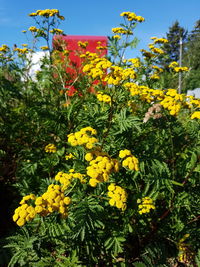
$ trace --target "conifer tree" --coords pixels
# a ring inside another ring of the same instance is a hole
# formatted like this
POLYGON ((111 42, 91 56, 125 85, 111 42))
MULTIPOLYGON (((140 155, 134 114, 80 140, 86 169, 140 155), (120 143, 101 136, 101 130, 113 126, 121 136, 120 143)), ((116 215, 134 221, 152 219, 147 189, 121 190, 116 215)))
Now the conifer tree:
POLYGON ((164 59, 164 62, 159 62, 163 65, 166 65, 173 61, 178 61, 179 59, 180 40, 180 38, 182 38, 183 48, 183 54, 185 54, 186 49, 186 45, 188 33, 187 30, 180 26, 178 21, 175 21, 171 27, 169 27, 169 31, 166 34, 166 36, 169 42, 164 44, 163 46, 163 50, 165 51, 168 56, 168 57, 164 59))
POLYGON ((187 77, 185 82, 187 90, 192 90, 196 88, 200 88, 200 20, 197 20, 193 29, 190 33, 188 37, 187 48, 187 53, 184 60, 186 64, 188 64, 190 71, 187 77))
POLYGON ((163 88, 173 88, 177 89, 178 87, 178 79, 177 75, 173 77, 172 76, 170 72, 169 65, 170 63, 174 61, 178 62, 179 60, 180 46, 180 38, 182 38, 182 54, 184 58, 184 56, 186 52, 186 46, 188 34, 187 30, 185 28, 181 27, 178 21, 175 21, 169 29, 167 33, 165 38, 169 39, 168 40, 168 43, 163 44, 162 48, 165 52, 166 56, 158 58, 158 63, 163 69, 168 70, 162 77, 162 82, 163 88))

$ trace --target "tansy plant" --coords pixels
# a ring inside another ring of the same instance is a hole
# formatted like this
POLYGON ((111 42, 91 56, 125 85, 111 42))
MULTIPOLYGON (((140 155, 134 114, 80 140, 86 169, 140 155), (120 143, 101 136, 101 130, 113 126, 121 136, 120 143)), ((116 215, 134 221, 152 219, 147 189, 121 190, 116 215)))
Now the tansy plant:
POLYGON ((29 14, 29 16, 33 18, 35 22, 36 26, 30 26, 28 30, 29 31, 31 32, 35 39, 39 38, 43 38, 46 42, 46 46, 42 46, 41 49, 43 50, 47 50, 47 49, 51 51, 52 47, 51 46, 51 37, 56 34, 63 34, 63 30, 57 28, 60 24, 60 20, 61 21, 65 19, 60 13, 58 9, 46 9, 44 10, 38 10, 34 12, 29 14))
MULTIPOLYGON (((194 97, 178 93, 176 88, 162 88, 162 76, 167 70, 160 67, 157 63, 158 57, 165 56, 161 45, 169 41, 164 38, 152 37, 148 49, 142 50, 140 57, 127 59, 124 57, 126 47, 133 47, 136 41, 130 41, 137 25, 144 22, 144 18, 132 12, 124 12, 120 14, 124 20, 120 27, 111 29, 113 33, 109 45, 111 56, 104 56, 99 52, 94 53, 87 50, 87 43, 79 42, 78 46, 83 50, 79 55, 82 60, 81 70, 74 80, 65 70, 68 66, 58 50, 54 51, 51 62, 46 60, 37 76, 35 81, 6 80, 5 74, 1 80, 3 101, 0 109, 2 116, 1 120, 2 142, 1 156, 5 166, 11 166, 15 162, 13 170, 8 173, 14 193, 11 217, 16 226, 12 230, 13 234, 3 240, 9 260, 3 265, 14 266, 153 266, 174 266, 180 264, 193 266, 199 246, 199 180, 200 170, 199 166, 200 154, 200 100, 194 97), (66 88, 66 81, 70 82, 70 86, 74 93, 68 94, 66 88)), ((59 33, 55 22, 64 19, 56 9, 48 9, 29 14, 36 20, 36 25, 29 29, 34 35, 43 37, 48 43, 52 27, 55 34, 59 33)), ((169 66, 169 74, 187 70, 173 62, 169 66)), ((64 51, 64 43, 62 51, 68 59, 69 51, 64 51)), ((7 47, 1 46, 2 53, 7 53, 7 47)))

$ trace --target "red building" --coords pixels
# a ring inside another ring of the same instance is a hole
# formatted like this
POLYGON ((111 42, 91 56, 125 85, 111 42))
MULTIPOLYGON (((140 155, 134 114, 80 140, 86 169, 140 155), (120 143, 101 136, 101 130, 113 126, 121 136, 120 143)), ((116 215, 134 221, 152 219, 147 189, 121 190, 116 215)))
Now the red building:
POLYGON ((82 73, 82 63, 84 60, 84 58, 81 58, 80 55, 85 53, 88 51, 93 53, 97 53, 101 56, 103 56, 107 54, 107 50, 108 38, 104 36, 88 36, 68 35, 65 36, 61 35, 55 35, 53 41, 53 47, 58 50, 60 46, 62 51, 68 51, 68 55, 69 65, 72 67, 66 67, 66 72, 70 74, 72 76, 72 80, 67 83, 65 88, 69 88, 69 95, 75 91, 74 86, 72 87, 69 83, 74 81, 79 73, 82 73))

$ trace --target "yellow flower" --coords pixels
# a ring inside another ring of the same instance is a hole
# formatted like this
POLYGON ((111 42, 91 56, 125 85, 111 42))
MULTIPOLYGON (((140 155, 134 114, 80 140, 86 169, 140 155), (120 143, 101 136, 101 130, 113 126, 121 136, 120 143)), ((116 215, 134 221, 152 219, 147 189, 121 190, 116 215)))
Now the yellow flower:
POLYGON ((110 184, 108 187, 109 192, 110 191, 114 191, 115 189, 115 184, 110 184))
POLYGON ((89 181, 90 186, 95 187, 97 186, 98 180, 93 178, 92 177, 89 181))
POLYGON ((35 209, 36 214, 37 213, 41 213, 43 210, 42 206, 36 206, 35 209))
POLYGON ((41 46, 40 49, 42 49, 44 51, 49 49, 49 47, 47 46, 41 46))
POLYGON ((70 197, 65 197, 63 201, 64 201, 64 204, 68 205, 72 202, 71 201, 70 197))
POLYGON ((155 73, 156 74, 151 75, 150 78, 150 79, 155 80, 159 80, 160 78, 160 76, 155 73))
POLYGON ((65 20, 64 16, 58 15, 58 18, 62 20, 65 20))
POLYGON ((194 118, 200 119, 200 111, 198 111, 194 112, 191 116, 191 119, 196 119, 194 118))
POLYGON ((88 43, 87 41, 85 42, 78 41, 78 46, 84 48, 85 49, 87 47, 88 43))
POLYGON ((152 68, 154 69, 159 73, 163 72, 163 69, 155 65, 153 65, 152 68))
POLYGON ((119 35, 114 35, 113 38, 116 39, 121 39, 121 36, 119 35))
POLYGON ((102 102, 104 102, 110 104, 111 102, 111 97, 108 95, 101 93, 103 92, 98 92, 97 95, 96 94, 98 100, 102 102))
POLYGON ((114 184, 110 184, 108 187, 108 191, 109 190, 107 195, 112 199, 109 200, 109 204, 112 206, 115 206, 123 211, 126 209, 126 205, 127 195, 126 191, 121 187, 114 184))
POLYGON ((16 222, 18 220, 19 216, 16 212, 13 216, 13 221, 16 222))
POLYGON ((43 201, 43 198, 42 197, 38 197, 37 199, 36 197, 35 204, 36 205, 42 205, 43 201))
POLYGON ((144 49, 139 50, 142 52, 143 56, 147 58, 151 58, 155 57, 155 54, 152 53, 144 49))
POLYGON ((169 68, 173 68, 178 66, 178 62, 174 61, 169 64, 169 68))
POLYGON ((116 202, 114 199, 110 199, 109 202, 110 206, 114 206, 116 202))
POLYGON ((29 16, 32 17, 37 16, 37 13, 30 13, 29 16))
POLYGON ((137 200, 139 211, 138 210, 139 214, 148 213, 149 213, 151 209, 155 209, 154 203, 152 199, 149 197, 145 197, 141 199, 139 199, 137 200))
POLYGON ((86 127, 84 128, 83 128, 79 131, 73 134, 74 133, 69 134, 68 137, 68 142, 73 146, 81 145, 85 145, 86 148, 89 149, 93 148, 95 143, 99 142, 98 141, 96 138, 92 137, 86 133, 88 132, 92 135, 96 135, 96 130, 91 127, 86 127))
POLYGON ((56 146, 53 144, 47 144, 49 145, 45 146, 45 152, 50 153, 55 153, 56 151, 56 146))
POLYGON ((138 58, 130 58, 132 59, 128 59, 127 61, 132 63, 134 68, 139 68, 141 64, 140 61, 140 59, 138 58))
POLYGON ((153 47, 155 46, 153 44, 149 44, 149 47, 152 52, 158 54, 164 54, 164 50, 163 50, 160 48, 153 47))
POLYGON ((17 223, 17 225, 21 227, 22 226, 25 224, 25 219, 21 218, 19 219, 18 219, 16 223, 17 223))
POLYGON ((93 159, 93 154, 91 153, 87 153, 85 156, 85 160, 88 161, 94 160, 93 159))
POLYGON ((74 156, 71 152, 70 154, 65 155, 65 159, 68 160, 74 158, 74 156))
POLYGON ((55 29, 50 30, 49 32, 53 34, 63 34, 63 30, 54 28, 55 29))
POLYGON ((112 28, 112 32, 116 34, 129 34, 129 35, 133 34, 132 31, 124 29, 125 28, 119 27, 115 27, 117 28, 112 28))
POLYGON ((140 22, 143 22, 144 20, 145 19, 141 16, 137 16, 135 13, 131 12, 127 11, 129 12, 123 12, 119 15, 125 17, 130 21, 134 21, 133 20, 140 22))
POLYGON ((121 150, 119 154, 119 157, 125 160, 122 161, 122 166, 125 168, 129 168, 131 170, 139 171, 139 163, 138 159, 134 156, 132 155, 130 150, 124 149, 126 150, 121 150))
POLYGON ((61 17, 59 14, 59 10, 57 9, 47 9, 43 10, 38 10, 35 12, 30 14, 29 17, 30 15, 33 16, 37 15, 47 17, 45 18, 51 17, 56 15, 57 17, 61 19, 60 17, 61 17))
POLYGON ((123 150, 122 149, 119 153, 119 157, 121 158, 125 158, 126 156, 130 156, 131 155, 131 151, 127 149, 123 150))
POLYGON ((30 28, 29 26, 29 31, 33 32, 37 32, 39 29, 38 30, 35 26, 31 26, 30 28))
POLYGON ((163 43, 167 43, 170 41, 166 40, 168 39, 162 38, 151 37, 152 40, 154 40, 154 44, 158 43, 162 44, 163 43))
POLYGON ((176 72, 184 72, 185 70, 185 72, 190 70, 187 68, 189 67, 175 67, 174 70, 176 72))

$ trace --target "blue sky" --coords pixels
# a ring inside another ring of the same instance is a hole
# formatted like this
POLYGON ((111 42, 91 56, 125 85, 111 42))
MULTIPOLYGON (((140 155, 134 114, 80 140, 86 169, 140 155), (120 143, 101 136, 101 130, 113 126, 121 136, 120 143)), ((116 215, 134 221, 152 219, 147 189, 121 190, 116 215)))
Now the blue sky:
MULTIPOLYGON (((66 34, 73 35, 99 35, 106 36, 111 35, 111 27, 117 27, 122 22, 122 18, 119 16, 122 11, 132 11, 145 18, 145 23, 139 24, 135 31, 135 35, 140 41, 138 48, 136 50, 146 47, 150 40, 148 39, 152 36, 163 37, 172 23, 178 20, 182 26, 189 30, 191 30, 198 19, 200 19, 200 0, 167 0, 163 1, 159 0, 103 0, 99 1, 89 0, 35 0, 31 1, 25 0, 15 1, 17 0, 0 0, 0 44, 7 44, 12 47, 16 43, 19 47, 23 43, 27 43, 25 36, 21 31, 26 29, 34 24, 33 19, 28 16, 28 14, 39 9, 50 9, 54 8, 59 9, 61 14, 65 17, 65 21, 63 21, 59 28, 63 29, 66 34)), ((131 56, 133 56, 137 53, 134 49, 131 56)))

